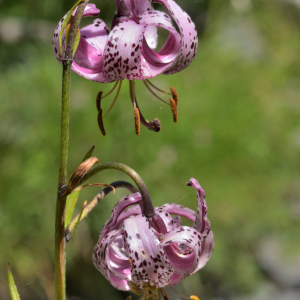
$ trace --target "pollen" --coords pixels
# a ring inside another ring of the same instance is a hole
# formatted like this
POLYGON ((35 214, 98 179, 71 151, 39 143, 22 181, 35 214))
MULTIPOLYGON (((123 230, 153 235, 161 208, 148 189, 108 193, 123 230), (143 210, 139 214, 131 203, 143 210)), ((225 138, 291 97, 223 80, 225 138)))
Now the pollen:
POLYGON ((140 133, 140 115, 139 110, 138 108, 134 108, 135 125, 136 134, 139 135, 140 133))
POLYGON ((194 300, 198 300, 200 299, 196 296, 195 295, 191 295, 190 298, 190 299, 194 300))
POLYGON ((176 101, 174 99, 170 98, 169 99, 171 106, 171 108, 173 116, 173 121, 176 122, 177 122, 178 118, 178 115, 176 101))
POLYGON ((176 107, 178 105, 178 101, 179 99, 178 94, 174 87, 170 86, 170 91, 171 89, 172 96, 175 101, 176 107))
POLYGON ((132 260, 130 258, 129 261, 130 265, 132 262, 132 260))

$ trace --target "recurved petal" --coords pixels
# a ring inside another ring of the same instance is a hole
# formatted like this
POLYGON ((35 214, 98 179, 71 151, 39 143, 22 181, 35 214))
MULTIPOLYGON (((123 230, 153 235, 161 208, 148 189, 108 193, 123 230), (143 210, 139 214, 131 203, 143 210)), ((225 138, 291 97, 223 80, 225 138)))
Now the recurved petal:
POLYGON ((211 230, 206 238, 205 238, 203 243, 201 252, 197 267, 193 273, 197 272, 200 269, 204 267, 209 260, 212 254, 214 247, 214 238, 213 233, 211 230))
POLYGON ((168 204, 164 204, 161 208, 168 212, 168 213, 173 214, 184 217, 194 222, 196 218, 196 212, 191 209, 188 208, 174 203, 166 203, 168 204))
POLYGON ((181 39, 181 49, 180 53, 174 61, 172 65, 163 73, 168 74, 176 73, 180 71, 187 67, 191 62, 195 56, 197 51, 198 43, 197 33, 195 25, 187 14, 188 13, 184 12, 176 2, 172 0, 152 0, 152 2, 156 2, 164 5, 176 22, 180 31, 181 39))
POLYGON ((164 228, 160 228, 163 230, 159 231, 164 234, 174 229, 175 227, 174 220, 170 214, 171 213, 169 213, 161 207, 157 207, 156 209, 155 207, 155 213, 160 216, 164 224, 164 228))
POLYGON ((191 178, 189 182, 188 181, 187 186, 191 186, 197 190, 197 211, 196 218, 194 222, 193 227, 199 231, 199 232, 205 236, 209 233, 210 227, 210 223, 207 219, 207 207, 205 199, 205 192, 198 182, 195 178, 191 178))
POLYGON ((126 280, 121 279, 116 276, 110 272, 108 270, 107 278, 114 287, 119 290, 124 291, 129 291, 130 289, 130 288, 126 280))
POLYGON ((107 43, 104 52, 104 77, 111 81, 120 80, 126 78, 130 80, 137 79, 143 79, 141 65, 141 48, 144 36, 146 25, 140 25, 133 21, 125 21, 115 26, 109 35, 107 43))
POLYGON ((124 227, 123 242, 126 255, 130 257, 130 265, 132 281, 138 284, 142 284, 144 282, 152 282, 154 281, 157 287, 162 287, 168 285, 170 281, 170 278, 174 271, 170 263, 168 258, 164 252, 159 240, 156 236, 154 231, 146 217, 143 215, 138 215, 138 216, 126 219, 124 222, 124 227))
POLYGON ((102 265, 114 275, 121 279, 126 280, 131 280, 130 270, 129 265, 128 257, 124 255, 122 251, 122 247, 117 247, 120 246, 117 239, 120 239, 120 235, 122 234, 122 230, 113 230, 107 234, 101 239, 99 238, 98 242, 94 250, 93 255, 93 261, 96 268, 101 271, 102 265))
POLYGON ((180 41, 181 39, 179 34, 174 27, 170 18, 167 14, 156 10, 146 12, 140 16, 140 24, 146 24, 148 29, 149 26, 161 27, 169 31, 169 35, 165 43, 162 48, 159 52, 155 52, 152 48, 147 39, 144 39, 142 49, 143 56, 142 60, 143 74, 145 78, 150 78, 155 76, 163 72, 169 68, 180 53, 181 46, 180 41))
POLYGON ((100 239, 101 239, 110 231, 114 229, 117 229, 119 224, 118 219, 121 213, 129 206, 140 203, 142 199, 140 193, 133 193, 135 194, 128 195, 122 198, 115 206, 110 216, 110 217, 105 224, 100 234, 100 239))
POLYGON ((200 256, 201 247, 203 240, 203 238, 200 233, 196 230, 190 227, 186 226, 181 226, 166 234, 161 244, 164 248, 165 252, 167 255, 175 271, 183 277, 184 277, 192 273, 197 267, 200 256))

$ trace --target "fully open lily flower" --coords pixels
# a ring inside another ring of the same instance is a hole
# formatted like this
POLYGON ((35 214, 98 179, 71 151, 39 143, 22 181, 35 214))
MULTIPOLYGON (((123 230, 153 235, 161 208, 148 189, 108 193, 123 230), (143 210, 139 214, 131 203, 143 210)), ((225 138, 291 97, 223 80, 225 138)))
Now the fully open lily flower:
MULTIPOLYGON (((74 57, 74 61, 72 65, 72 71, 90 80, 104 83, 117 82, 109 94, 118 86, 114 104, 119 93, 123 79, 128 79, 130 83, 130 95, 134 109, 137 133, 139 133, 139 126, 140 122, 151 130, 160 131, 160 122, 155 118, 151 123, 143 117, 138 106, 134 88, 134 80, 141 80, 154 96, 171 106, 174 121, 177 122, 177 112, 178 96, 175 89, 170 86, 171 94, 161 90, 152 84, 149 79, 161 74, 171 74, 181 71, 191 63, 196 54, 198 43, 196 27, 189 16, 172 0, 115 0, 117 7, 117 13, 112 23, 113 28, 110 33, 107 26, 101 19, 97 19, 91 24, 80 30, 80 42, 74 57), (158 26, 170 32, 167 40, 160 50, 156 51, 158 38, 157 31, 158 26), (179 32, 175 28, 169 15, 161 11, 153 9, 152 2, 161 3, 168 11, 177 24, 179 32), (161 93, 170 95, 170 104, 161 98, 153 89, 161 93)), ((59 47, 59 36, 64 18, 59 23, 54 33, 53 44, 53 50, 56 58, 61 64, 65 48, 60 54, 59 47)), ((99 11, 94 4, 87 4, 83 16, 95 16, 99 11)), ((102 123, 102 111, 100 107, 100 100, 104 98, 101 93, 98 97, 98 107, 100 123, 102 123)), ((104 126, 99 124, 101 131, 105 135, 104 126)), ((65 46, 65 33, 61 44, 65 46)))
POLYGON ((142 200, 139 193, 132 194, 121 199, 114 208, 110 217, 103 227, 93 253, 93 262, 96 267, 109 281, 116 288, 124 291, 131 290, 139 293, 142 289, 161 288, 174 285, 186 277, 196 272, 204 266, 210 258, 214 247, 214 239, 210 223, 207 217, 207 208, 204 191, 195 179, 191 178, 187 185, 197 189, 197 213, 190 209, 177 204, 166 204, 161 207, 156 208, 153 217, 149 218, 142 214, 140 205, 142 200), (193 222, 192 227, 182 226, 180 217, 185 217, 193 222))

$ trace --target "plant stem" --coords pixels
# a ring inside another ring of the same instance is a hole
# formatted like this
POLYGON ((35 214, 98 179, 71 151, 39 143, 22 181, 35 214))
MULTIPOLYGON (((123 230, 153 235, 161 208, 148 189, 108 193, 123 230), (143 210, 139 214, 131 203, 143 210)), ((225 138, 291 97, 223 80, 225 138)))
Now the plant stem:
POLYGON ((142 211, 144 215, 148 218, 152 218, 154 214, 154 210, 152 202, 150 196, 149 192, 144 182, 140 176, 131 168, 124 164, 116 162, 107 162, 93 167, 88 171, 82 179, 79 184, 81 184, 85 181, 99 172, 104 170, 111 169, 115 169, 123 172, 129 176, 134 181, 137 186, 142 197, 142 211))
POLYGON ((69 93, 70 89, 70 83, 71 69, 75 39, 78 29, 82 14, 87 3, 86 1, 78 5, 71 27, 67 46, 62 61, 63 65, 62 86, 62 100, 61 123, 60 157, 59 168, 59 177, 57 199, 56 207, 55 230, 55 300, 66 300, 65 283, 66 268, 65 263, 65 256, 66 244, 64 232, 65 228, 65 216, 66 196, 63 196, 63 190, 66 186, 67 170, 68 145, 69 137, 69 103, 70 97, 69 93))

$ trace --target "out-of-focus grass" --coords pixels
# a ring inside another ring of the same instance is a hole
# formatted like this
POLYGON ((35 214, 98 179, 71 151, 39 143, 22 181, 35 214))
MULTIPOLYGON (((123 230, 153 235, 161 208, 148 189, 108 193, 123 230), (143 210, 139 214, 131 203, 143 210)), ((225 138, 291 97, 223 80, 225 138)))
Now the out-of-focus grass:
MULTIPOLYGON (((133 113, 128 90, 128 83, 124 81, 120 96, 114 108, 104 120, 107 135, 103 137, 98 129, 95 97, 99 89, 106 91, 111 87, 88 81, 73 73, 71 85, 69 175, 73 171, 91 146, 96 145, 95 155, 102 161, 120 161, 134 168, 146 182, 155 205, 159 206, 166 202, 175 202, 196 209, 196 192, 185 186, 190 177, 196 177, 207 193, 208 214, 215 237, 215 251, 209 263, 202 271, 188 279, 183 286, 188 294, 197 294, 204 299, 214 296, 251 292, 264 278, 256 259, 256 247, 261 239, 270 235, 283 234, 289 237, 300 236, 299 213, 293 207, 293 201, 300 196, 299 177, 300 123, 299 119, 300 65, 299 53, 300 41, 299 25, 293 16, 297 13, 277 1, 253 1, 247 10, 228 4, 213 3, 208 11, 205 35, 200 42, 198 53, 192 65, 178 75, 156 77, 152 82, 165 89, 171 84, 179 93, 179 123, 173 124, 170 108, 152 97, 141 82, 137 82, 137 95, 141 109, 147 119, 160 118, 162 125, 161 133, 154 133, 142 127, 140 136, 135 136, 133 113)), ((12 62, 12 66, 0 71, 0 141, 1 145, 0 264, 3 271, 9 259, 13 261, 15 278, 22 299, 53 298, 54 211, 57 180, 60 123, 61 68, 52 55, 50 44, 28 43, 23 45, 21 63, 12 62)), ((68 294, 84 299, 114 298, 123 299, 123 295, 111 288, 92 266, 91 254, 99 232, 114 205, 125 192, 117 191, 115 196, 111 195, 82 223, 73 239, 68 245, 67 276, 68 294), (108 293, 102 292, 104 285, 108 293)), ((115 180, 128 178, 114 171, 106 171, 90 181, 110 183, 115 180)), ((81 192, 79 206, 86 199, 91 199, 98 191, 97 187, 81 192)), ((4 272, 0 273, 0 294, 4 299, 8 294, 4 272)), ((104 110, 110 106, 112 98, 106 98, 103 102, 104 110)))

